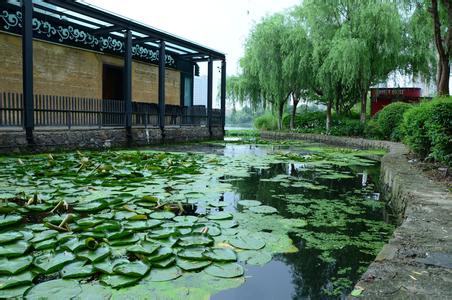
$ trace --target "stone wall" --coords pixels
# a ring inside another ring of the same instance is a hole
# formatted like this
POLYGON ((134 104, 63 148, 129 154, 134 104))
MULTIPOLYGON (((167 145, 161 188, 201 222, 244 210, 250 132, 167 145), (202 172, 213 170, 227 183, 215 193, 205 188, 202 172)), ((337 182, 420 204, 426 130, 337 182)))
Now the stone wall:
MULTIPOLYGON (((58 45, 47 42, 35 40, 33 44, 34 78, 34 95, 47 95, 80 97, 102 99, 103 64, 123 66, 124 62, 122 58, 114 56, 67 46, 58 45)), ((0 32, 0 92, 7 92, 22 93, 22 46, 21 37, 0 32)), ((158 66, 141 62, 133 61, 132 66, 132 97, 133 101, 153 103, 158 103, 158 66)), ((180 72, 172 69, 166 69, 165 90, 166 104, 180 105, 180 72)))
POLYGON ((400 226, 395 230, 392 238, 383 248, 357 284, 355 288, 363 291, 360 299, 452 299, 452 196, 446 187, 435 182, 428 178, 424 174, 409 163, 406 155, 409 151, 403 144, 354 138, 309 134, 270 132, 262 132, 262 138, 271 139, 297 139, 324 143, 333 145, 360 148, 381 148, 389 151, 381 160, 382 193, 384 197, 402 217, 400 226))
POLYGON ((160 128, 132 128, 131 140, 127 139, 126 131, 124 128, 80 129, 44 129, 35 130, 33 135, 35 144, 31 146, 27 144, 24 131, 20 130, 6 130, 0 131, 0 152, 5 154, 15 152, 43 152, 63 150, 84 149, 100 149, 130 147, 137 147, 170 142, 187 142, 211 139, 223 139, 223 130, 213 130, 212 135, 210 135, 208 128, 199 126, 189 126, 185 127, 171 127, 165 128, 163 136, 160 128))

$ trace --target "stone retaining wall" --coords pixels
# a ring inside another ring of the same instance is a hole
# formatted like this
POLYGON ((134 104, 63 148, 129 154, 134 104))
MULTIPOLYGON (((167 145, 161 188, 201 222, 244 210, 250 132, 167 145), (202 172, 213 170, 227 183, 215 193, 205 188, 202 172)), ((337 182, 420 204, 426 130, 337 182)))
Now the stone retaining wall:
POLYGON ((90 128, 82 129, 43 129, 35 130, 33 134, 35 144, 32 146, 28 145, 25 135, 24 130, 8 130, 0 131, 0 153, 23 152, 43 152, 59 150, 88 149, 119 148, 133 146, 143 146, 157 144, 167 142, 178 142, 197 141, 211 139, 223 139, 223 129, 214 127, 213 126, 211 135, 207 127, 195 126, 189 126, 185 127, 166 127, 163 132, 158 128, 132 128, 132 139, 128 141, 125 128, 110 128, 94 129, 90 128))
POLYGON ((402 220, 400 225, 394 232, 393 237, 383 248, 356 286, 363 290, 360 298, 371 299, 452 299, 452 197, 447 188, 429 179, 421 172, 410 165, 406 156, 408 150, 403 144, 354 138, 309 134, 270 132, 262 132, 262 139, 297 139, 324 143, 339 146, 362 148, 382 148, 389 151, 381 160, 382 194, 394 210, 402 214, 402 220))

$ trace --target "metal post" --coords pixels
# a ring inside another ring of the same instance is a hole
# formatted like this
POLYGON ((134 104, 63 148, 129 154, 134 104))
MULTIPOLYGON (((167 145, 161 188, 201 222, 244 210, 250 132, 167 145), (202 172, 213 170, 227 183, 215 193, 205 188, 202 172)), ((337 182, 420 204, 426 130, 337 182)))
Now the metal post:
POLYGON ((212 111, 213 91, 213 62, 212 58, 209 58, 208 63, 208 70, 207 99, 207 121, 210 136, 212 136, 212 111))
POLYGON ((224 134, 225 122, 226 102, 226 60, 222 60, 221 73, 221 119, 223 131, 223 136, 224 134))
POLYGON ((159 114, 159 125, 162 132, 162 137, 164 137, 165 117, 165 63, 166 59, 165 50, 165 41, 161 40, 160 42, 159 55, 159 71, 158 92, 159 114))
POLYGON ((132 138, 132 78, 132 35, 131 30, 127 30, 125 34, 125 45, 124 68, 124 80, 123 84, 125 108, 125 125, 126 131, 127 141, 130 145, 132 138))
POLYGON ((23 58, 22 62, 23 70, 23 124, 26 134, 26 138, 29 144, 33 144, 34 115, 33 92, 33 30, 32 26, 33 12, 33 5, 32 0, 22 0, 22 17, 23 21, 22 44, 22 50, 23 58))

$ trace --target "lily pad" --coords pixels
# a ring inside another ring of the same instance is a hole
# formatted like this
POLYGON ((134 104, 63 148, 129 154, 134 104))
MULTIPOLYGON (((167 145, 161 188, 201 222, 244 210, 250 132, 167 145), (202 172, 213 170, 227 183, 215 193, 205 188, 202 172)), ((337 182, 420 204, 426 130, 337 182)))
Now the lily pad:
POLYGON ((144 276, 147 272, 149 270, 149 266, 138 260, 138 261, 120 264, 114 267, 113 270, 114 273, 127 276, 140 277, 144 276))
POLYGON ((151 216, 148 217, 155 219, 162 220, 169 219, 173 219, 175 216, 176 215, 172 212, 162 211, 164 212, 155 212, 149 215, 151 216))
POLYGON ((165 229, 154 230, 149 233, 148 232, 148 237, 154 239, 163 239, 167 238, 172 235, 176 233, 176 232, 175 228, 163 228, 165 229))
POLYGON ((123 238, 117 239, 110 241, 110 245, 112 246, 116 246, 129 245, 137 243, 140 240, 138 236, 136 235, 131 235, 123 238))
POLYGON ((19 240, 12 243, 1 245, 0 246, 0 256, 13 257, 22 255, 28 250, 29 246, 28 242, 21 240, 19 240))
POLYGON ((5 299, 21 299, 25 298, 23 297, 24 293, 31 287, 28 285, 23 285, 19 286, 15 286, 11 288, 0 290, 0 298, 5 299))
POLYGON ((246 263, 250 265, 254 265, 261 266, 266 264, 272 260, 272 256, 269 252, 265 251, 260 251, 250 250, 246 251, 242 251, 238 253, 238 260, 246 263))
POLYGON ((233 262, 237 261, 237 254, 232 249, 222 248, 213 248, 203 253, 203 256, 213 261, 229 261, 233 262))
POLYGON ((102 201, 90 201, 92 202, 88 202, 76 205, 73 209, 78 212, 87 212, 91 213, 94 212, 99 211, 107 207, 108 205, 106 202, 102 201))
POLYGON ((77 238, 73 238, 61 245, 61 247, 62 249, 67 250, 73 252, 77 252, 85 248, 85 242, 77 238))
POLYGON ((202 234, 190 234, 192 235, 182 236, 178 241, 178 245, 183 247, 202 246, 207 246, 213 244, 213 239, 209 236, 202 234))
POLYGON ((24 257, 16 258, 12 259, 8 259, 4 258, 0 259, 0 274, 13 275, 21 272, 28 268, 31 264, 33 260, 31 256, 26 256, 24 257))
POLYGON ((22 216, 18 215, 10 214, 6 215, 0 215, 0 227, 4 227, 12 225, 17 223, 21 221, 22 220, 22 216))
POLYGON ((254 238, 250 236, 236 236, 229 239, 229 243, 233 246, 237 248, 248 250, 258 250, 264 247, 266 243, 260 239, 254 238))
POLYGON ((67 265, 62 269, 61 273, 63 278, 67 279, 70 278, 75 278, 86 277, 92 275, 95 271, 92 265, 90 264, 86 264, 86 261, 77 261, 67 265))
POLYGON ((69 299, 73 299, 79 295, 82 290, 78 282, 74 280, 57 279, 38 284, 32 287, 26 294, 26 299, 45 299, 52 300, 69 299))
POLYGON ((97 262, 93 264, 94 269, 95 269, 104 273, 111 274, 113 273, 113 268, 117 265, 124 263, 126 263, 130 262, 126 259, 122 258, 114 260, 106 259, 100 262, 97 262))
POLYGON ((131 246, 126 250, 129 252, 141 254, 151 255, 157 251, 160 247, 161 246, 157 244, 152 242, 146 241, 142 241, 140 244, 131 246))
POLYGON ((60 270, 67 264, 75 259, 75 257, 72 253, 66 252, 63 252, 55 254, 50 253, 46 253, 38 257, 34 260, 33 264, 44 273, 47 274, 53 273, 60 270))
POLYGON ((140 280, 140 277, 132 277, 121 275, 102 275, 100 278, 100 282, 101 282, 110 286, 114 288, 120 288, 132 285, 140 280))
POLYGON ((230 213, 226 212, 216 212, 206 216, 208 220, 223 220, 232 219, 233 217, 234 216, 230 213))
POLYGON ((168 281, 173 280, 181 276, 182 276, 182 271, 179 267, 175 266, 166 269, 156 268, 151 269, 150 273, 143 279, 144 281, 159 282, 168 281))
POLYGON ((21 285, 27 285, 31 284, 34 277, 32 273, 28 271, 15 275, 4 275, 0 276, 0 290, 2 289, 6 289, 21 285))
POLYGON ((166 247, 162 247, 158 249, 157 253, 151 256, 146 258, 149 262, 151 262, 163 260, 168 258, 173 255, 173 252, 171 248, 166 247))
POLYGON ((260 206, 262 203, 260 201, 254 200, 241 200, 236 203, 242 206, 247 207, 260 206))
POLYGON ((260 206, 255 206, 249 207, 249 210, 252 212, 262 214, 271 214, 276 213, 278 212, 276 208, 269 206, 262 205, 260 206))
POLYGON ((186 271, 193 271, 202 269, 211 264, 211 261, 204 260, 202 261, 189 260, 180 258, 179 257, 176 261, 177 266, 186 271))
POLYGON ((176 258, 173 256, 162 260, 154 261, 152 263, 152 267, 155 267, 153 266, 160 268, 166 268, 171 265, 175 263, 176 258))
POLYGON ((18 240, 23 238, 23 234, 20 232, 12 231, 14 232, 5 232, 0 234, 0 244, 3 244, 8 243, 13 241, 18 240))
POLYGON ((234 263, 227 263, 223 264, 217 263, 206 268, 205 271, 208 274, 216 277, 225 278, 232 278, 241 276, 245 273, 243 268, 240 264, 234 263))
POLYGON ((58 233, 58 231, 54 230, 45 230, 34 235, 34 238, 30 240, 33 243, 38 243, 55 237, 58 233))
POLYGON ((191 260, 206 260, 206 257, 202 254, 207 250, 204 248, 186 248, 188 249, 183 249, 177 253, 177 256, 180 258, 191 260))
POLYGON ((92 262, 96 262, 101 261, 109 256, 110 256, 111 252, 110 248, 105 246, 104 247, 100 247, 94 250, 85 250, 78 253, 77 256, 81 258, 86 259, 92 262))

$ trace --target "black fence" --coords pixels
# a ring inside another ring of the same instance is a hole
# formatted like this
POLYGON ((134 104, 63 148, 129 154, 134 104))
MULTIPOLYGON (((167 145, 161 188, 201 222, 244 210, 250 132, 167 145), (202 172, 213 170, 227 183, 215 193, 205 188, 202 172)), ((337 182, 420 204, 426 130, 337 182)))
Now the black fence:
MULTIPOLYGON (((88 98, 56 96, 40 95, 34 95, 34 123, 36 127, 65 127, 69 128, 76 127, 116 127, 125 126, 125 108, 124 101, 120 100, 112 100, 88 98)), ((173 105, 165 105, 165 126, 206 126, 208 121, 206 106, 199 105, 188 107, 184 107, 173 105)), ((0 127, 23 127, 23 105, 22 94, 18 93, 0 93, 0 127)), ((159 107, 156 103, 132 102, 132 126, 155 127, 159 125, 159 107)), ((212 126, 222 126, 221 109, 212 109, 212 126)))

